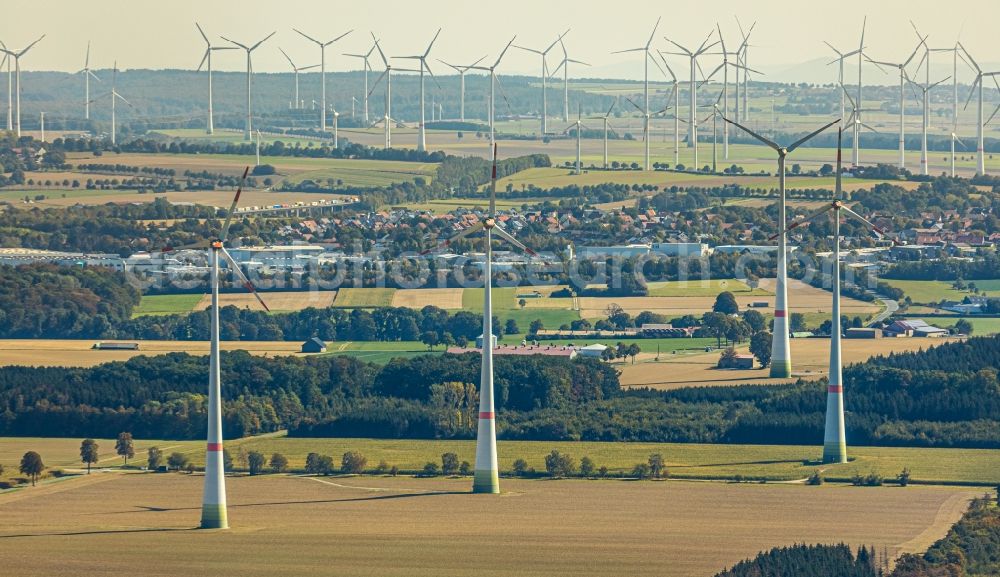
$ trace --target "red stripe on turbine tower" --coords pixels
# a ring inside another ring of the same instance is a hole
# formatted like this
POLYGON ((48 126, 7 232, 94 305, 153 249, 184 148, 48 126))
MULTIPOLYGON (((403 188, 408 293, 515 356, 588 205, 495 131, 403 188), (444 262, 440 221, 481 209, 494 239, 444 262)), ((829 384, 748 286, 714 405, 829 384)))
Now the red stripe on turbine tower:
POLYGON ((843 387, 839 385, 831 385, 829 386, 828 387, 828 393, 839 394, 843 393, 843 387))
POLYGON ((479 414, 479 418, 482 419, 494 419, 495 417, 495 413, 493 412, 480 412, 479 414))
POLYGON ((207 450, 210 451, 214 451, 216 452, 223 451, 223 447, 222 443, 207 443, 207 450))
POLYGON ((774 316, 777 317, 785 317, 786 315, 786 311, 784 310, 775 310, 774 312, 774 316))

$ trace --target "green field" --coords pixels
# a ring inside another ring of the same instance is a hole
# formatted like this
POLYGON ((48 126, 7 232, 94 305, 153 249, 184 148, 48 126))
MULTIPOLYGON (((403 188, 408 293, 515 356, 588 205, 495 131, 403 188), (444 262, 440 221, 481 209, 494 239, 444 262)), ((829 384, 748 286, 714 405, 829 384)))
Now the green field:
POLYGON ((171 294, 169 295, 144 295, 141 299, 139 306, 133 310, 133 317, 149 315, 183 314, 191 312, 202 298, 203 294, 171 294))
POLYGON ((324 159, 324 168, 297 173, 283 180, 296 184, 306 180, 311 180, 321 186, 328 185, 328 180, 334 180, 336 186, 381 187, 402 182, 412 182, 417 176, 428 182, 436 175, 437 164, 395 161, 340 159, 324 159))
POLYGON ((538 341, 542 345, 554 345, 559 346, 566 345, 583 346, 598 343, 613 347, 618 343, 626 345, 637 344, 643 353, 656 353, 658 349, 662 354, 669 354, 675 351, 693 350, 703 352, 706 346, 716 347, 716 338, 643 338, 605 337, 577 338, 546 339, 538 341))
MULTIPOLYGON (((402 205, 411 210, 420 211, 427 211, 439 214, 445 213, 462 208, 486 208, 489 200, 481 198, 450 198, 452 199, 433 200, 409 203, 402 205)), ((520 209, 524 206, 532 206, 550 199, 543 197, 532 197, 507 200, 498 197, 496 204, 498 210, 520 209)))
MULTIPOLYGON (((516 302, 516 295, 519 288, 493 288, 491 294, 494 314, 503 324, 508 319, 514 319, 522 333, 526 333, 531 322, 537 319, 542 321, 543 325, 548 328, 557 328, 562 325, 580 319, 579 312, 570 309, 571 303, 570 299, 565 299, 565 308, 529 307, 521 309, 516 302)), ((482 313, 483 309, 483 288, 466 288, 462 295, 463 309, 475 312, 482 313)))
MULTIPOLYGON (((156 129, 154 133, 181 140, 190 141, 201 141, 231 143, 240 143, 245 142, 242 130, 226 130, 216 129, 215 133, 211 135, 207 134, 203 129, 156 129)), ((293 145, 297 143, 304 147, 311 145, 319 146, 322 142, 332 146, 332 140, 325 141, 315 138, 311 138, 303 136, 287 135, 276 136, 261 133, 261 145, 280 141, 284 143, 293 145)), ((252 141, 256 143, 256 138, 252 141)))
POLYGON ((706 296, 713 297, 724 291, 728 291, 740 296, 768 296, 774 294, 763 289, 752 289, 742 281, 731 279, 712 279, 706 280, 654 282, 648 283, 649 292, 647 296, 656 297, 702 297, 706 296))
POLYGON ((388 288, 340 288, 332 306, 340 308, 365 308, 386 307, 391 306, 393 295, 396 289, 388 288))
MULTIPOLYGON (((880 279, 891 286, 902 290, 914 303, 923 304, 937 303, 942 300, 961 301, 972 293, 968 291, 960 291, 953 288, 951 281, 900 280, 893 279, 880 279)), ((988 296, 995 297, 1000 296, 1000 279, 989 279, 983 280, 967 281, 967 284, 973 284, 980 290, 986 292, 988 296)))
MULTIPOLYGON (((1000 450, 852 447, 849 452, 853 461, 843 465, 821 466, 814 461, 821 456, 821 446, 735 445, 668 443, 633 443, 510 441, 501 440, 498 444, 501 471, 510 471, 514 460, 522 457, 537 471, 544 471, 544 455, 555 449, 579 459, 588 455, 598 467, 607 466, 612 473, 625 473, 654 453, 662 454, 674 478, 731 478, 737 475, 772 480, 802 479, 822 466, 828 478, 847 478, 857 471, 865 475, 872 469, 891 479, 905 467, 910 468, 916 481, 991 484, 1000 483, 1000 450)), ((429 461, 440 462, 441 453, 455 452, 461 460, 474 461, 475 440, 320 439, 268 436, 230 441, 226 444, 232 453, 243 447, 269 455, 278 452, 288 457, 293 468, 302 468, 308 452, 332 455, 338 464, 342 453, 356 449, 366 456, 371 468, 383 460, 405 471, 418 471, 429 461)), ((0 461, 10 472, 25 451, 37 450, 50 467, 77 467, 80 439, 0 438, 0 461)), ((204 441, 155 441, 137 440, 135 464, 143 466, 146 448, 155 444, 168 453, 178 451, 188 454, 196 464, 203 464, 204 441)), ((114 455, 114 441, 99 440, 102 466, 118 465, 122 460, 114 455)))
POLYGON ((350 356, 370 363, 384 364, 394 358, 405 358, 432 353, 439 353, 443 351, 443 347, 437 347, 431 351, 422 343, 415 341, 371 342, 349 341, 347 342, 329 342, 326 355, 350 356))

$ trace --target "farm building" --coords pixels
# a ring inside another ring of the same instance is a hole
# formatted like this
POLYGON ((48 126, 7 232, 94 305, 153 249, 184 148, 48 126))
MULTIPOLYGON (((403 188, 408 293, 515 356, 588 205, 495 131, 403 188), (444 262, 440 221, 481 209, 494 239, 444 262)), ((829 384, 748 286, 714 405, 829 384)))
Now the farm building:
MULTIPOLYGON (((721 245, 714 247, 713 252, 723 254, 743 254, 766 255, 776 252, 778 246, 764 245, 721 245)), ((792 252, 798 248, 791 246, 787 247, 788 252, 792 252)))
POLYGON ((692 257, 699 258, 708 253, 708 244, 701 243, 667 242, 669 243, 652 243, 650 246, 650 252, 667 256, 692 257))
POLYGON ((581 347, 577 349, 578 356, 589 358, 602 358, 604 352, 609 349, 606 345, 600 344, 593 344, 581 347))
POLYGON ((93 350, 133 351, 139 350, 139 344, 130 342, 97 342, 92 347, 93 350))
POLYGON ((660 323, 644 323, 640 329, 641 335, 646 338, 685 338, 690 337, 693 333, 694 327, 688 328, 680 328, 674 327, 670 324, 660 323))
POLYGON ((317 337, 313 337, 304 342, 301 347, 301 353, 324 353, 327 349, 325 342, 317 337))
POLYGON ((734 361, 733 368, 738 369, 753 369, 754 363, 754 359, 753 355, 736 355, 734 361))
POLYGON ((859 328, 849 328, 846 330, 845 337, 852 339, 877 339, 882 338, 883 334, 882 329, 876 328, 871 328, 861 327, 859 328))
POLYGON ((930 325, 924 321, 919 319, 908 319, 906 320, 897 320, 884 329, 886 335, 892 337, 943 337, 949 334, 948 330, 930 325))

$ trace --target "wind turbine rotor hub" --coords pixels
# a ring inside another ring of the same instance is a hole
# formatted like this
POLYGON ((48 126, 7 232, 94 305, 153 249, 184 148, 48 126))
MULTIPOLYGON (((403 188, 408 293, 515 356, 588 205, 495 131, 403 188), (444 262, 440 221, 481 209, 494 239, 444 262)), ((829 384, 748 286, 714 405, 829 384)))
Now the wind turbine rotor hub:
POLYGON ((492 229, 496 226, 496 222, 494 218, 488 218, 484 220, 484 228, 488 229, 492 229))
POLYGON ((211 245, 210 245, 212 249, 219 250, 223 248, 223 244, 221 240, 216 240, 211 242, 211 245))

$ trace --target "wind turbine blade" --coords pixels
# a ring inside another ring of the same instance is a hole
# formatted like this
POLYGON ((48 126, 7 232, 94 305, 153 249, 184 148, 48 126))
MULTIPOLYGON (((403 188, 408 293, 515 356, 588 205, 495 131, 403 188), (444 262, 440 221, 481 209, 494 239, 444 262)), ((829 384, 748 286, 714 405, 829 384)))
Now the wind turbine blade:
POLYGON ((209 56, 211 50, 210 46, 209 48, 206 48, 206 50, 200 63, 196 70, 196 71, 200 71, 207 60, 209 56))
POLYGON ((647 58, 652 62, 665 78, 667 76, 664 70, 648 50, 646 53, 647 58))
POLYGON ((242 270, 233 258, 225 248, 221 246, 220 251, 222 255, 229 264, 233 271, 240 279, 245 289, 249 292, 254 295, 256 299, 267 312, 271 312, 269 308, 258 292, 253 284, 243 272, 242 270))
POLYGON ((841 206, 840 210, 842 210, 856 219, 865 224, 878 234, 882 236, 888 236, 887 232, 849 208, 845 206, 841 206))
POLYGON ((421 64, 426 70, 433 80, 436 85, 440 90, 441 86, 436 77, 432 71, 429 65, 425 60, 421 59, 421 64))
POLYGON ((492 229, 492 233, 498 235, 512 245, 531 256, 535 257, 538 256, 533 250, 524 245, 498 225, 492 229))
POLYGON ((433 46, 438 37, 441 32, 442 28, 439 27, 432 40, 428 46, 423 56, 426 58, 433 46))
POLYGON ((608 110, 604 117, 608 118, 615 107, 617 103, 617 99, 613 101, 611 106, 608 110))
POLYGON ((299 34, 309 40, 317 44, 323 45, 322 44, 322 43, 301 31, 296 28, 293 28, 293 31, 297 32, 299 34))
POLYGON ((660 51, 657 51, 663 63, 670 75, 672 80, 676 85, 677 80, 676 76, 673 72, 672 69, 667 62, 664 55, 664 52, 660 51))
MULTIPOLYGON (((958 136, 953 133, 952 136, 956 142, 960 145, 963 150, 968 150, 968 148, 964 143, 958 136)), ((998 106, 997 110, 994 111, 994 116, 998 110, 999 112, 1000 110, 1000 106, 998 106)), ((991 118, 992 120, 992 115, 991 118)))
POLYGON ((296 65, 295 64, 287 53, 279 46, 279 51, 284 55, 286 59, 294 70, 296 69, 296 65))
POLYGON ((788 234, 793 230, 814 220, 830 211, 840 207, 840 202, 835 200, 834 202, 826 205, 820 209, 815 211, 804 218, 793 221, 783 228, 777 233, 769 237, 768 240, 771 241, 777 238, 783 234, 788 234))
POLYGON ((87 46, 85 60, 85 69, 89 69, 89 59, 90 45, 90 41, 88 41, 87 46))
POLYGON ((649 47, 652 43, 659 25, 662 17, 658 17, 650 36, 644 48, 648 51, 649 47))
POLYGON ((945 82, 951 78, 951 76, 948 76, 943 79, 936 82, 928 86, 927 89, 929 90, 932 88, 945 82))
POLYGON ((326 45, 329 45, 334 43, 345 37, 350 34, 355 30, 351 29, 346 32, 335 38, 329 41, 326 45))
POLYGON ((471 235, 484 229, 484 223, 480 222, 463 230, 451 237, 437 244, 433 248, 421 251, 420 255, 425 255, 433 252, 437 252, 446 248, 456 241, 471 235))
POLYGON ((839 123, 841 119, 837 119, 830 122, 824 126, 816 130, 804 137, 796 141, 787 148, 787 152, 789 153, 793 151, 801 145, 827 129, 835 124, 839 123))
POLYGON ((250 52, 254 50, 270 38, 276 34, 276 30, 255 44, 250 48, 250 52))
POLYGON ((23 49, 17 54, 17 57, 20 57, 26 54, 32 47, 46 37, 45 33, 43 35, 23 49))
POLYGON ((99 82, 103 82, 102 81, 96 74, 89 70, 87 70, 87 74, 92 77, 99 82))
POLYGON ((312 65, 303 67, 297 69, 297 71, 303 71, 313 69, 320 67, 320 66, 321 65, 317 64, 316 65, 312 65))
POLYGON ((227 241, 230 225, 242 192, 249 170, 249 166, 246 166, 239 185, 223 225, 220 236, 220 240, 223 242, 227 241))
POLYGON ((776 151, 781 152, 781 147, 773 141, 760 135, 746 127, 732 120, 725 116, 722 116, 723 120, 743 130, 761 142, 767 145, 776 151))
MULTIPOLYGON (((837 53, 840 58, 845 58, 844 54, 842 53, 836 48, 828 42, 827 41, 823 41, 828 47, 836 53, 837 53)), ((836 62, 840 59, 835 59, 835 60, 830 63, 836 62)))
POLYGON ((977 73, 981 73, 981 69, 976 61, 966 49, 962 43, 958 43, 962 51, 974 69, 977 73))
POLYGON ((1000 110, 1000 105, 998 105, 994 110, 992 114, 989 117, 984 123, 984 127, 990 123, 1000 110))
MULTIPOLYGON (((207 45, 211 46, 211 43, 198 22, 195 22, 197 28, 199 32, 205 41, 207 45)), ((88 60, 89 58, 89 41, 88 43, 88 60)))
POLYGON ((371 96, 379 83, 386 75, 390 71, 387 69, 385 69, 374 82, 371 86, 371 88, 368 94, 369 98, 371 96))
POLYGON ((665 37, 664 37, 667 41, 674 45, 679 49, 685 54, 689 56, 691 56, 692 53, 687 49, 669 38, 665 37))
POLYGON ((505 47, 498 57, 494 64, 492 68, 494 69, 499 66, 500 62, 507 51, 516 39, 516 34, 505 47))
POLYGON ((630 97, 624 96, 625 100, 631 104, 634 107, 641 113, 644 113, 644 109, 636 104, 636 103, 629 98, 630 97))
POLYGON ((390 67, 389 63, 384 53, 381 48, 379 41, 374 37, 374 33, 372 36, 375 44, 375 48, 376 48, 384 64, 387 69, 390 67))
POLYGON ((973 84, 970 88, 968 97, 963 109, 967 109, 970 102, 975 93, 977 85, 982 81, 982 76, 978 74, 973 84))
POLYGON ((504 90, 499 76, 494 73, 493 75, 496 81, 499 90, 503 98, 507 108, 509 114, 513 113, 512 112, 509 100, 504 90))
POLYGON ((249 50, 249 48, 245 45, 230 39, 223 36, 219 36, 223 39, 245 50, 249 50))
POLYGON ((632 52, 642 51, 646 51, 646 47, 637 47, 639 48, 628 49, 611 52, 611 54, 618 54, 632 52))

